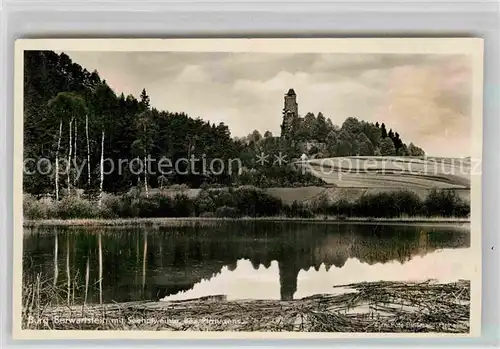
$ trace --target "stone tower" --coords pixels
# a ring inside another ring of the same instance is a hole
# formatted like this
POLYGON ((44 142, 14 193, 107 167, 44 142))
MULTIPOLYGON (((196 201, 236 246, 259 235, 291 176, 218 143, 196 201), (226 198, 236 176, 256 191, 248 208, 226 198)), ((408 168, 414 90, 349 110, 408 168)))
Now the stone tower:
POLYGON ((283 116, 282 131, 281 136, 286 138, 291 136, 293 124, 293 121, 298 118, 298 105, 296 99, 296 95, 295 91, 291 87, 284 97, 284 103, 283 116))

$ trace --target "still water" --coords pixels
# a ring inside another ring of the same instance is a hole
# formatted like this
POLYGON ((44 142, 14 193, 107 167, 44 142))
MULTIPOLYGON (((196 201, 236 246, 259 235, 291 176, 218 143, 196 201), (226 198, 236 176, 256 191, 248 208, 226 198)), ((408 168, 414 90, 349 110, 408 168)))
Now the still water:
POLYGON ((232 222, 208 226, 149 228, 41 228, 25 229, 23 268, 24 280, 28 283, 39 276, 43 283, 56 286, 61 302, 71 299, 72 303, 104 303, 143 300, 180 300, 215 295, 225 295, 230 299, 275 299, 290 300, 321 293, 335 293, 343 291, 332 286, 365 281, 414 281, 432 279, 445 282, 471 278, 470 247, 470 232, 467 226, 441 226, 346 224, 249 222, 232 222))

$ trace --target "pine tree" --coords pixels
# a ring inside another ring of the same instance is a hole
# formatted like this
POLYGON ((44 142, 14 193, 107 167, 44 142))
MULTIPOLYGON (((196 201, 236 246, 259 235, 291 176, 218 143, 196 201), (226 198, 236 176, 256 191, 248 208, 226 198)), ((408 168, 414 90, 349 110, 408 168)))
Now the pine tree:
POLYGON ((381 125, 381 136, 384 140, 387 136, 387 133, 385 124, 383 122, 381 125))
POLYGON ((390 129, 388 134, 387 134, 390 139, 393 140, 394 140, 394 134, 392 130, 393 129, 390 129))
POLYGON ((396 152, 394 144, 391 138, 387 137, 381 141, 381 145, 380 150, 382 156, 391 156, 396 155, 396 152))
POLYGON ((148 96, 146 91, 144 87, 143 89, 140 96, 140 104, 142 109, 145 110, 149 108, 150 106, 150 97, 148 96))

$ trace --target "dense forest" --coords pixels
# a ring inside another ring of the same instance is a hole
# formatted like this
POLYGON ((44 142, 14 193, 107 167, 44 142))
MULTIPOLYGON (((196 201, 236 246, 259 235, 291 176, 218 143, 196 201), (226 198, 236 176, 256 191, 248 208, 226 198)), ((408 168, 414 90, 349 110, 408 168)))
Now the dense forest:
POLYGON ((284 153, 289 159, 298 158, 304 151, 300 144, 311 141, 319 145, 306 150, 309 156, 326 157, 352 155, 386 155, 421 156, 425 153, 413 144, 406 145, 392 129, 387 130, 385 124, 369 123, 350 117, 339 128, 320 113, 316 116, 310 113, 299 119, 293 129, 294 137, 291 143, 267 131, 263 135, 257 130, 242 138, 232 138, 227 124, 214 124, 199 117, 193 118, 180 111, 161 111, 152 107, 146 89, 137 97, 115 93, 99 75, 97 71, 90 72, 73 62, 67 54, 48 51, 26 51, 24 73, 24 147, 25 169, 24 191, 33 194, 55 193, 57 198, 62 190, 70 191, 76 188, 116 193, 125 192, 133 186, 154 187, 184 183, 196 188, 205 184, 224 185, 289 186, 319 184, 321 180, 306 174, 299 174, 289 165, 278 168, 271 166, 257 166, 256 155, 265 152, 269 154, 284 153), (147 173, 137 174, 131 160, 161 159, 163 156, 174 162, 179 158, 217 159, 240 159, 243 174, 236 176, 227 170, 194 171, 185 163, 181 164, 183 171, 174 171, 168 175, 147 173), (116 167, 121 158, 130 161, 130 166, 116 167))
MULTIPOLYGON (((319 157, 352 156, 358 155, 367 156, 411 156, 420 157, 425 155, 425 151, 411 143, 407 145, 401 139, 399 134, 391 129, 387 130, 385 124, 373 123, 361 121, 354 117, 347 117, 341 127, 335 125, 320 112, 316 117, 313 113, 308 113, 302 118, 296 118, 291 137, 294 141, 287 146, 295 150, 296 154, 303 150, 302 144, 309 143, 313 146, 307 151, 308 155, 319 157)), ((262 136, 257 130, 245 138, 249 142, 253 142, 264 149, 272 148, 276 140, 269 131, 262 136)))

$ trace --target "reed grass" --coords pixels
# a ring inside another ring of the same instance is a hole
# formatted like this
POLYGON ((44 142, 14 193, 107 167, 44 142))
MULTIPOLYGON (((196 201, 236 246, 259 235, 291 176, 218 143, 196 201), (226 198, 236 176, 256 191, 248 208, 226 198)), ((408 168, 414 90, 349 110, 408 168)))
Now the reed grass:
POLYGON ((28 228, 34 227, 53 226, 86 226, 90 227, 94 226, 99 227, 103 226, 108 227, 144 226, 157 227, 212 226, 228 222, 247 221, 303 222, 332 223, 340 224, 343 223, 363 223, 368 224, 372 223, 403 224, 470 224, 470 218, 454 217, 403 217, 381 218, 359 217, 343 217, 318 215, 311 218, 290 217, 284 216, 258 217, 222 218, 208 217, 194 217, 172 218, 167 217, 149 218, 129 218, 107 219, 55 219, 33 220, 24 220, 23 225, 28 228))
POLYGON ((183 301, 169 302, 154 302, 146 301, 98 305, 46 306, 44 302, 39 300, 41 294, 52 290, 42 287, 38 281, 30 284, 24 297, 27 301, 23 313, 23 327, 27 329, 84 330, 155 330, 178 331, 277 331, 286 332, 294 331, 311 332, 382 332, 410 333, 421 332, 458 333, 469 333, 470 301, 470 281, 461 280, 453 283, 441 284, 431 281, 416 283, 394 282, 373 282, 334 286, 346 288, 347 292, 337 295, 328 294, 316 295, 292 301, 266 300, 246 300, 228 301, 224 295, 218 295, 183 301), (28 314, 38 314, 40 321, 26 321, 28 314), (43 307, 43 312, 36 312, 43 307))

